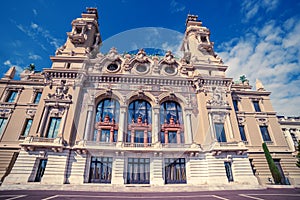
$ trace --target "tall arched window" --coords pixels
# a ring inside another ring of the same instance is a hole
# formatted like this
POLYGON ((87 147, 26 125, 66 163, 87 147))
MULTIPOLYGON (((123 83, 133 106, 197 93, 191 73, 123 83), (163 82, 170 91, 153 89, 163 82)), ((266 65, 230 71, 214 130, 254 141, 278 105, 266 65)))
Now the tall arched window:
POLYGON ((108 116, 110 120, 110 121, 115 120, 116 123, 118 123, 119 117, 119 113, 120 107, 119 102, 113 99, 105 99, 101 101, 100 101, 98 105, 97 104, 96 117, 96 122, 103 121, 106 115, 107 116, 108 116))
POLYGON ((161 104, 160 109, 160 114, 161 134, 161 138, 160 136, 161 143, 165 143, 166 144, 171 143, 175 143, 179 144, 184 143, 184 139, 183 128, 182 123, 183 125, 182 111, 180 106, 177 102, 173 101, 166 101, 161 104))
POLYGON ((96 109, 96 115, 95 117, 96 127, 93 140, 99 142, 116 142, 117 140, 118 124, 119 118, 120 106, 119 102, 113 99, 105 99, 101 101, 100 101, 96 109))
POLYGON ((173 118, 174 121, 180 124, 182 124, 183 123, 181 107, 180 106, 177 102, 171 101, 167 101, 163 103, 162 102, 160 109, 160 118, 161 124, 168 123, 170 123, 170 119, 173 118))
POLYGON ((128 131, 126 135, 126 142, 131 144, 136 143, 142 143, 145 145, 151 144, 152 142, 151 128, 152 118, 152 114, 151 107, 150 103, 144 100, 135 100, 129 104, 128 111, 128 131))

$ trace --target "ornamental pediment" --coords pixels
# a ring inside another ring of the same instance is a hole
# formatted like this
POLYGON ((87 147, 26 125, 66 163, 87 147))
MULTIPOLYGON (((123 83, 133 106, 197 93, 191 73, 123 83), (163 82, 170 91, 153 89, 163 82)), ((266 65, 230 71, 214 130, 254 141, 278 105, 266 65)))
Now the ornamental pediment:
POLYGON ((194 67, 189 64, 188 65, 184 59, 179 59, 174 56, 171 51, 167 51, 164 56, 154 55, 148 55, 142 48, 135 54, 130 54, 126 53, 122 55, 118 53, 115 48, 111 48, 111 50, 106 54, 98 53, 95 59, 88 60, 89 71, 93 73, 100 73, 111 74, 109 73, 118 74, 122 74, 126 75, 131 74, 141 76, 139 75, 154 76, 187 77, 189 72, 191 76, 193 73, 194 67))

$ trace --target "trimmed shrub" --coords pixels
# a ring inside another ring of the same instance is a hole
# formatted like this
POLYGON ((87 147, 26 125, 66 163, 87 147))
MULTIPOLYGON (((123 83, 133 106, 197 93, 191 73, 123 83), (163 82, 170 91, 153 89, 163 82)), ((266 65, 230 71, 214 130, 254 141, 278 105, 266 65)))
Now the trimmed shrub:
POLYGON ((281 181, 282 177, 278 169, 275 164, 273 159, 266 144, 267 143, 263 143, 262 145, 265 155, 266 159, 268 163, 269 168, 275 183, 276 184, 281 184, 281 181))

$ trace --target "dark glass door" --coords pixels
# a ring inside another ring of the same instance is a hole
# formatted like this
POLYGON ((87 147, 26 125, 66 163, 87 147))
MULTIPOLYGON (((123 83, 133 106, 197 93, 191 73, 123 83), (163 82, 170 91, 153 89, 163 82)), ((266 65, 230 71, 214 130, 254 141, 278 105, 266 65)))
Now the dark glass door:
POLYGON ((226 175, 228 179, 228 182, 233 182, 234 181, 232 171, 231 162, 225 162, 224 165, 225 165, 226 175))
POLYGON ((167 184, 171 184, 186 183, 186 174, 185 163, 185 159, 183 158, 174 159, 172 158, 166 158, 165 161, 165 183, 167 184))
POLYGON ((148 158, 128 158, 127 178, 127 184, 149 184, 150 182, 150 159, 148 158))
POLYGON ((90 181, 88 182, 95 183, 111 183, 112 167, 112 158, 108 157, 92 157, 90 169, 90 181))
POLYGON ((47 162, 47 159, 40 159, 39 165, 37 171, 35 179, 35 182, 40 182, 42 178, 43 177, 47 162))

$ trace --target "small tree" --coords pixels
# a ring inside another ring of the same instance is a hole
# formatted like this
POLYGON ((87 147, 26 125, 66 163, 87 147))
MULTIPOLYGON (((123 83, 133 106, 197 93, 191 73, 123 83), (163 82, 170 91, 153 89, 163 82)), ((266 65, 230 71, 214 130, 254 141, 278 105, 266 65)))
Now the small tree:
POLYGON ((297 148, 298 152, 297 156, 298 160, 296 164, 300 169, 300 139, 298 142, 298 147, 297 148))
POLYGON ((266 159, 268 163, 269 168, 275 183, 277 184, 281 183, 282 176, 281 175, 278 169, 275 164, 273 159, 266 144, 267 143, 263 143, 262 145, 265 155, 266 159))

